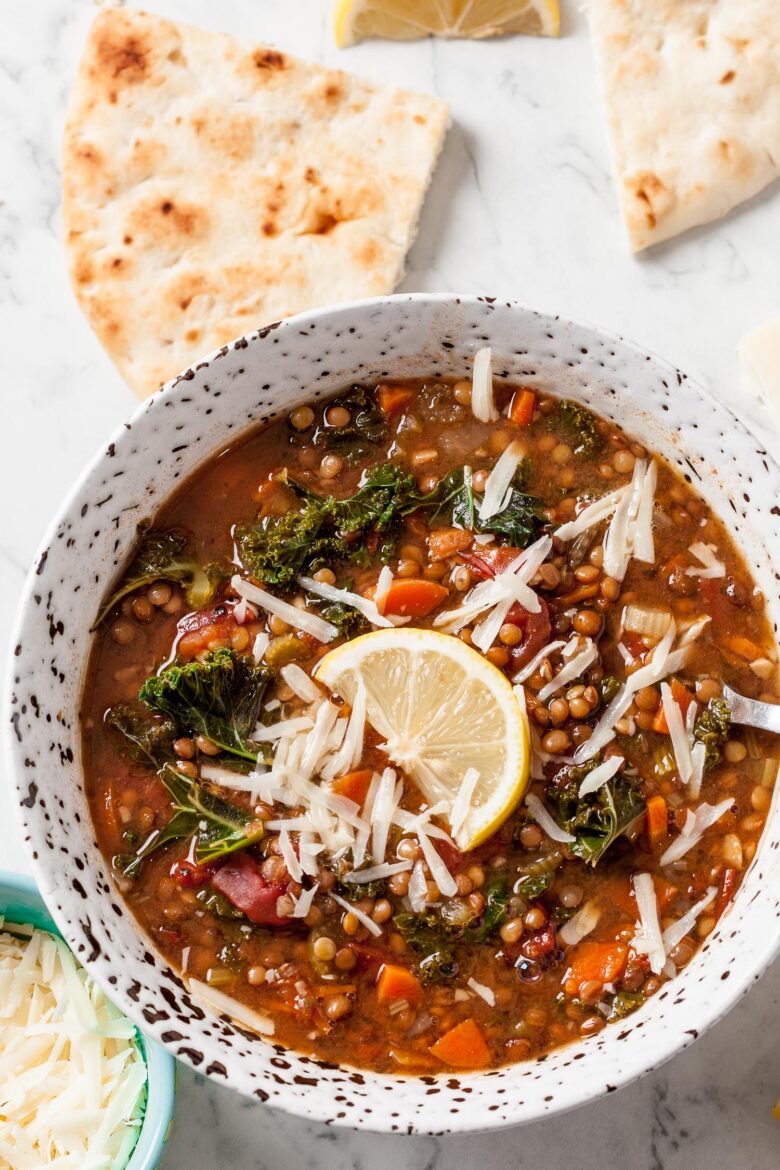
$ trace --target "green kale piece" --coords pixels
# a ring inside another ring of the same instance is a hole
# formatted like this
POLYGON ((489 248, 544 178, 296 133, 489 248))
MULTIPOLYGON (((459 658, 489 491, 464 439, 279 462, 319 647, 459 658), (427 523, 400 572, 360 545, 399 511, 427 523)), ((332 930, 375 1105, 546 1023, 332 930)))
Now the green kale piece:
POLYGON ((506 882, 503 878, 498 878, 488 884, 485 890, 485 907, 480 916, 466 925, 463 934, 464 941, 472 943, 484 942, 498 929, 507 916, 508 894, 506 882))
POLYGON ((554 818, 561 827, 575 837, 575 841, 569 844, 570 850, 584 861, 595 867, 608 849, 636 820, 644 812, 645 802, 638 782, 621 772, 591 793, 580 799, 578 792, 583 779, 598 761, 597 757, 581 768, 570 768, 568 778, 563 784, 552 785, 547 791, 547 799, 552 808, 554 818))
POLYGON ((132 757, 139 762, 151 764, 156 770, 173 757, 173 742, 177 734, 176 724, 169 718, 160 718, 135 705, 122 703, 107 709, 104 718, 105 725, 118 735, 122 736, 126 747, 132 757))
POLYGON ((167 763, 160 772, 160 777, 172 798, 173 816, 165 828, 158 832, 153 832, 133 856, 116 857, 115 861, 126 877, 137 877, 144 861, 151 855, 174 841, 195 838, 194 860, 198 864, 204 864, 224 857, 261 839, 265 832, 263 822, 254 817, 251 812, 233 805, 214 794, 197 781, 178 772, 167 763))
POLYGON ((601 703, 606 706, 615 696, 620 689, 621 683, 619 679, 613 675, 605 675, 599 684, 598 689, 601 703))
POLYGON ((642 992, 636 992, 621 991, 613 995, 607 1017, 607 1022, 612 1022, 623 1019, 635 1011, 644 1004, 646 997, 642 992))
POLYGON ((259 580, 288 590, 301 573, 310 572, 325 563, 368 562, 367 541, 374 540, 373 556, 386 561, 394 551, 401 516, 415 509, 416 488, 413 478, 394 464, 388 463, 370 469, 364 476, 360 487, 352 496, 340 499, 320 495, 292 478, 285 481, 298 498, 299 507, 278 516, 268 516, 253 525, 238 525, 235 535, 243 563, 259 580))
POLYGON ((218 891, 206 886, 196 892, 195 896, 202 906, 219 917, 231 920, 241 919, 245 918, 244 913, 236 907, 218 891))
POLYGON ((339 427, 327 425, 324 421, 317 426, 312 437, 314 444, 339 453, 349 462, 353 462, 366 455, 379 444, 386 443, 389 437, 389 430, 386 417, 373 396, 360 386, 354 386, 351 390, 325 404, 324 413, 334 406, 340 406, 349 410, 350 420, 346 425, 339 427))
POLYGON ((458 966, 453 953, 451 942, 451 936, 440 917, 429 910, 417 915, 404 911, 395 915, 393 921, 396 928, 414 954, 419 956, 418 971, 422 981, 428 983, 441 982, 455 977, 458 972, 458 966))
POLYGON ((155 712, 168 716, 176 726, 179 735, 205 736, 225 751, 248 760, 257 760, 259 745, 252 743, 251 736, 257 722, 263 697, 273 674, 267 669, 254 663, 251 658, 222 647, 206 655, 203 660, 171 665, 146 680, 139 693, 139 699, 155 712))
POLYGON ((603 446, 603 440, 598 430, 596 416, 584 406, 570 399, 564 399, 559 402, 557 411, 552 414, 550 424, 552 429, 559 428, 566 436, 574 452, 578 457, 591 459, 595 457, 603 446))
POLYGON ((731 723, 731 711, 725 699, 718 697, 710 700, 707 706, 696 719, 694 725, 694 739, 705 744, 705 769, 709 770, 717 765, 721 759, 721 748, 728 736, 731 723))
POLYGON ((340 602, 328 602, 321 605, 318 609, 318 615, 337 627, 340 635, 346 638, 353 638, 370 630, 371 626, 365 617, 358 611, 340 602))
POLYGON ((443 478, 431 493, 417 497, 409 511, 415 507, 434 508, 432 519, 445 515, 451 524, 481 534, 491 533, 505 538, 510 545, 523 549, 535 540, 544 522, 542 501, 522 491, 527 475, 528 461, 524 460, 519 467, 511 486, 508 500, 499 512, 485 520, 480 519, 472 485, 472 473, 469 467, 455 469, 443 478))
POLYGON ((187 602, 191 609, 200 609, 211 602, 221 581, 230 574, 231 568, 216 562, 201 567, 190 551, 190 542, 187 534, 178 529, 152 530, 139 525, 140 544, 118 587, 104 599, 92 629, 97 628, 117 603, 132 592, 160 580, 181 584, 185 591, 187 602))

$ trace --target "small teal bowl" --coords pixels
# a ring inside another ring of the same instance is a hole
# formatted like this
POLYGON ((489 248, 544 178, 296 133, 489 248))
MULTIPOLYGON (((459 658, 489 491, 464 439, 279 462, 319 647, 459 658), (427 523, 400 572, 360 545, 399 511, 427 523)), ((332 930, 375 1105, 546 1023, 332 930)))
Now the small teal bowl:
MULTIPOLYGON (((139 1033, 139 1045, 147 1066, 147 1099, 139 1135, 128 1160, 120 1170, 154 1170, 158 1167, 169 1135, 172 1122, 176 1081, 176 1063, 172 1056, 156 1043, 145 1038, 139 1033)), ((0 870, 0 916, 11 922, 26 923, 62 937, 49 914, 32 880, 25 876, 0 870)))

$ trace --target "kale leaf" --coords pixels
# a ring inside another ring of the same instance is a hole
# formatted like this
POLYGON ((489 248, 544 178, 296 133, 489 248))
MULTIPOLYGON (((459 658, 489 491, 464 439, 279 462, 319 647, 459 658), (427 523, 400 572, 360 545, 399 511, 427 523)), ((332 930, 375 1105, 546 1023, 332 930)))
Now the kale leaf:
POLYGON ((486 941, 502 923, 507 915, 508 895, 505 879, 499 878, 488 884, 485 891, 485 906, 480 916, 466 925, 463 934, 464 941, 474 943, 486 941))
POLYGON ((608 849, 635 821, 644 812, 645 802, 638 782, 621 772, 591 793, 580 799, 578 792, 583 778, 597 763, 597 757, 586 766, 569 770, 568 780, 550 787, 547 792, 547 798, 552 807, 554 818, 563 829, 575 836, 575 841, 569 844, 570 850, 584 861, 595 867, 608 849))
POLYGON ((217 563, 201 566, 190 551, 190 542, 187 534, 178 529, 152 530, 139 525, 138 531, 141 542, 117 589, 104 599, 92 629, 97 628, 117 603, 132 592, 160 580, 181 584, 184 589, 188 605, 193 609, 200 609, 211 602, 221 581, 232 572, 230 567, 217 563))
POLYGON ((204 864, 221 858, 261 839, 265 834, 264 824, 248 811, 233 805, 212 793, 200 783, 178 772, 171 765, 165 765, 159 774, 172 799, 173 816, 165 828, 151 834, 136 853, 129 857, 117 857, 115 861, 127 878, 138 876, 143 861, 163 847, 177 840, 195 838, 194 860, 198 864, 204 864))
POLYGON ((280 515, 268 515, 253 525, 238 525, 235 535, 243 563, 260 581, 288 589, 302 572, 310 572, 323 564, 366 560, 366 540, 372 537, 376 544, 375 555, 381 560, 387 560, 393 553, 399 529, 399 519, 417 506, 414 478, 394 464, 388 463, 370 469, 364 476, 362 484, 352 496, 340 499, 332 496, 322 496, 295 480, 287 479, 286 484, 298 498, 299 508, 280 515))
POLYGON ((646 997, 642 992, 619 991, 613 995, 607 1017, 607 1022, 612 1022, 626 1018, 644 1004, 646 997))
POLYGON ((258 745, 252 743, 251 736, 257 722, 263 697, 272 675, 269 670, 254 663, 251 657, 221 648, 207 654, 203 660, 171 665, 146 680, 139 693, 139 699, 155 712, 168 716, 175 723, 178 734, 205 736, 225 751, 247 760, 257 760, 258 745))
POLYGON ((501 511, 483 521, 479 516, 472 485, 472 473, 469 467, 455 469, 442 479, 431 493, 418 497, 414 506, 434 509, 431 519, 444 515, 452 524, 479 534, 491 533, 505 538, 514 547, 525 548, 535 540, 544 521, 542 501, 522 491, 527 473, 527 464, 525 460, 519 467, 511 486, 508 499, 501 511))
POLYGON ((458 972, 458 965, 454 957, 450 938, 440 918, 433 911, 425 911, 418 915, 404 911, 395 915, 393 921, 396 928, 414 954, 419 956, 418 969, 421 980, 426 983, 441 982, 455 977, 458 972))
POLYGON ((176 724, 169 718, 160 718, 134 705, 122 703, 108 709, 103 720, 108 728, 124 738, 125 744, 133 758, 140 762, 150 764, 156 769, 173 757, 173 742, 177 734, 176 724))
POLYGON ((369 453, 373 447, 387 441, 389 433, 386 417, 373 396, 360 386, 355 386, 349 391, 325 404, 323 414, 333 407, 340 406, 349 410, 350 420, 346 425, 340 427, 330 426, 324 421, 316 427, 311 440, 316 445, 341 454, 349 462, 353 462, 369 453))
POLYGON ((718 765, 721 758, 721 748, 728 736, 731 723, 731 713, 727 701, 722 698, 713 698, 695 720, 694 727, 694 739, 705 744, 705 769, 708 770, 718 765))
POLYGON ((566 436, 575 454, 582 458, 594 458, 603 446, 603 440, 597 426, 596 416, 584 406, 570 399, 564 399, 559 402, 557 410, 551 417, 551 428, 558 427, 566 436))

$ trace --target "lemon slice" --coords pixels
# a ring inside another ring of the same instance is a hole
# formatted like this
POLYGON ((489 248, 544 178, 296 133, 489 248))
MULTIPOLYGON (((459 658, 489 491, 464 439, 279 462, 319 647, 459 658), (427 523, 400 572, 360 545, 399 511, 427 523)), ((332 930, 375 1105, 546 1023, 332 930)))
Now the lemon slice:
POLYGON ((328 653, 319 664, 314 677, 352 704, 362 683, 365 689, 367 721, 385 741, 387 757, 413 779, 431 805, 443 799, 451 809, 470 768, 479 773, 454 837, 461 851, 472 849, 491 835, 514 809, 525 791, 529 774, 529 737, 527 716, 507 678, 480 654, 456 637, 430 630, 395 628, 378 630, 345 643, 328 653))
POLYGON ((560 24, 559 0, 337 0, 334 16, 336 42, 342 48, 368 38, 380 38, 410 40, 432 35, 450 38, 486 38, 518 33, 535 35, 558 36, 560 24))

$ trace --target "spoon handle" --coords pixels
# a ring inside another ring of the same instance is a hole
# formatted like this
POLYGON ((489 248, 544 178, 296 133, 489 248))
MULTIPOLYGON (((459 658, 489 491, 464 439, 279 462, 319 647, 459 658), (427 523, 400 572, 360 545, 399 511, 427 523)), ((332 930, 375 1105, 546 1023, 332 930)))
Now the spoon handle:
POLYGON ((733 722, 780 734, 780 706, 749 698, 735 692, 727 685, 723 686, 723 696, 729 705, 733 722))

